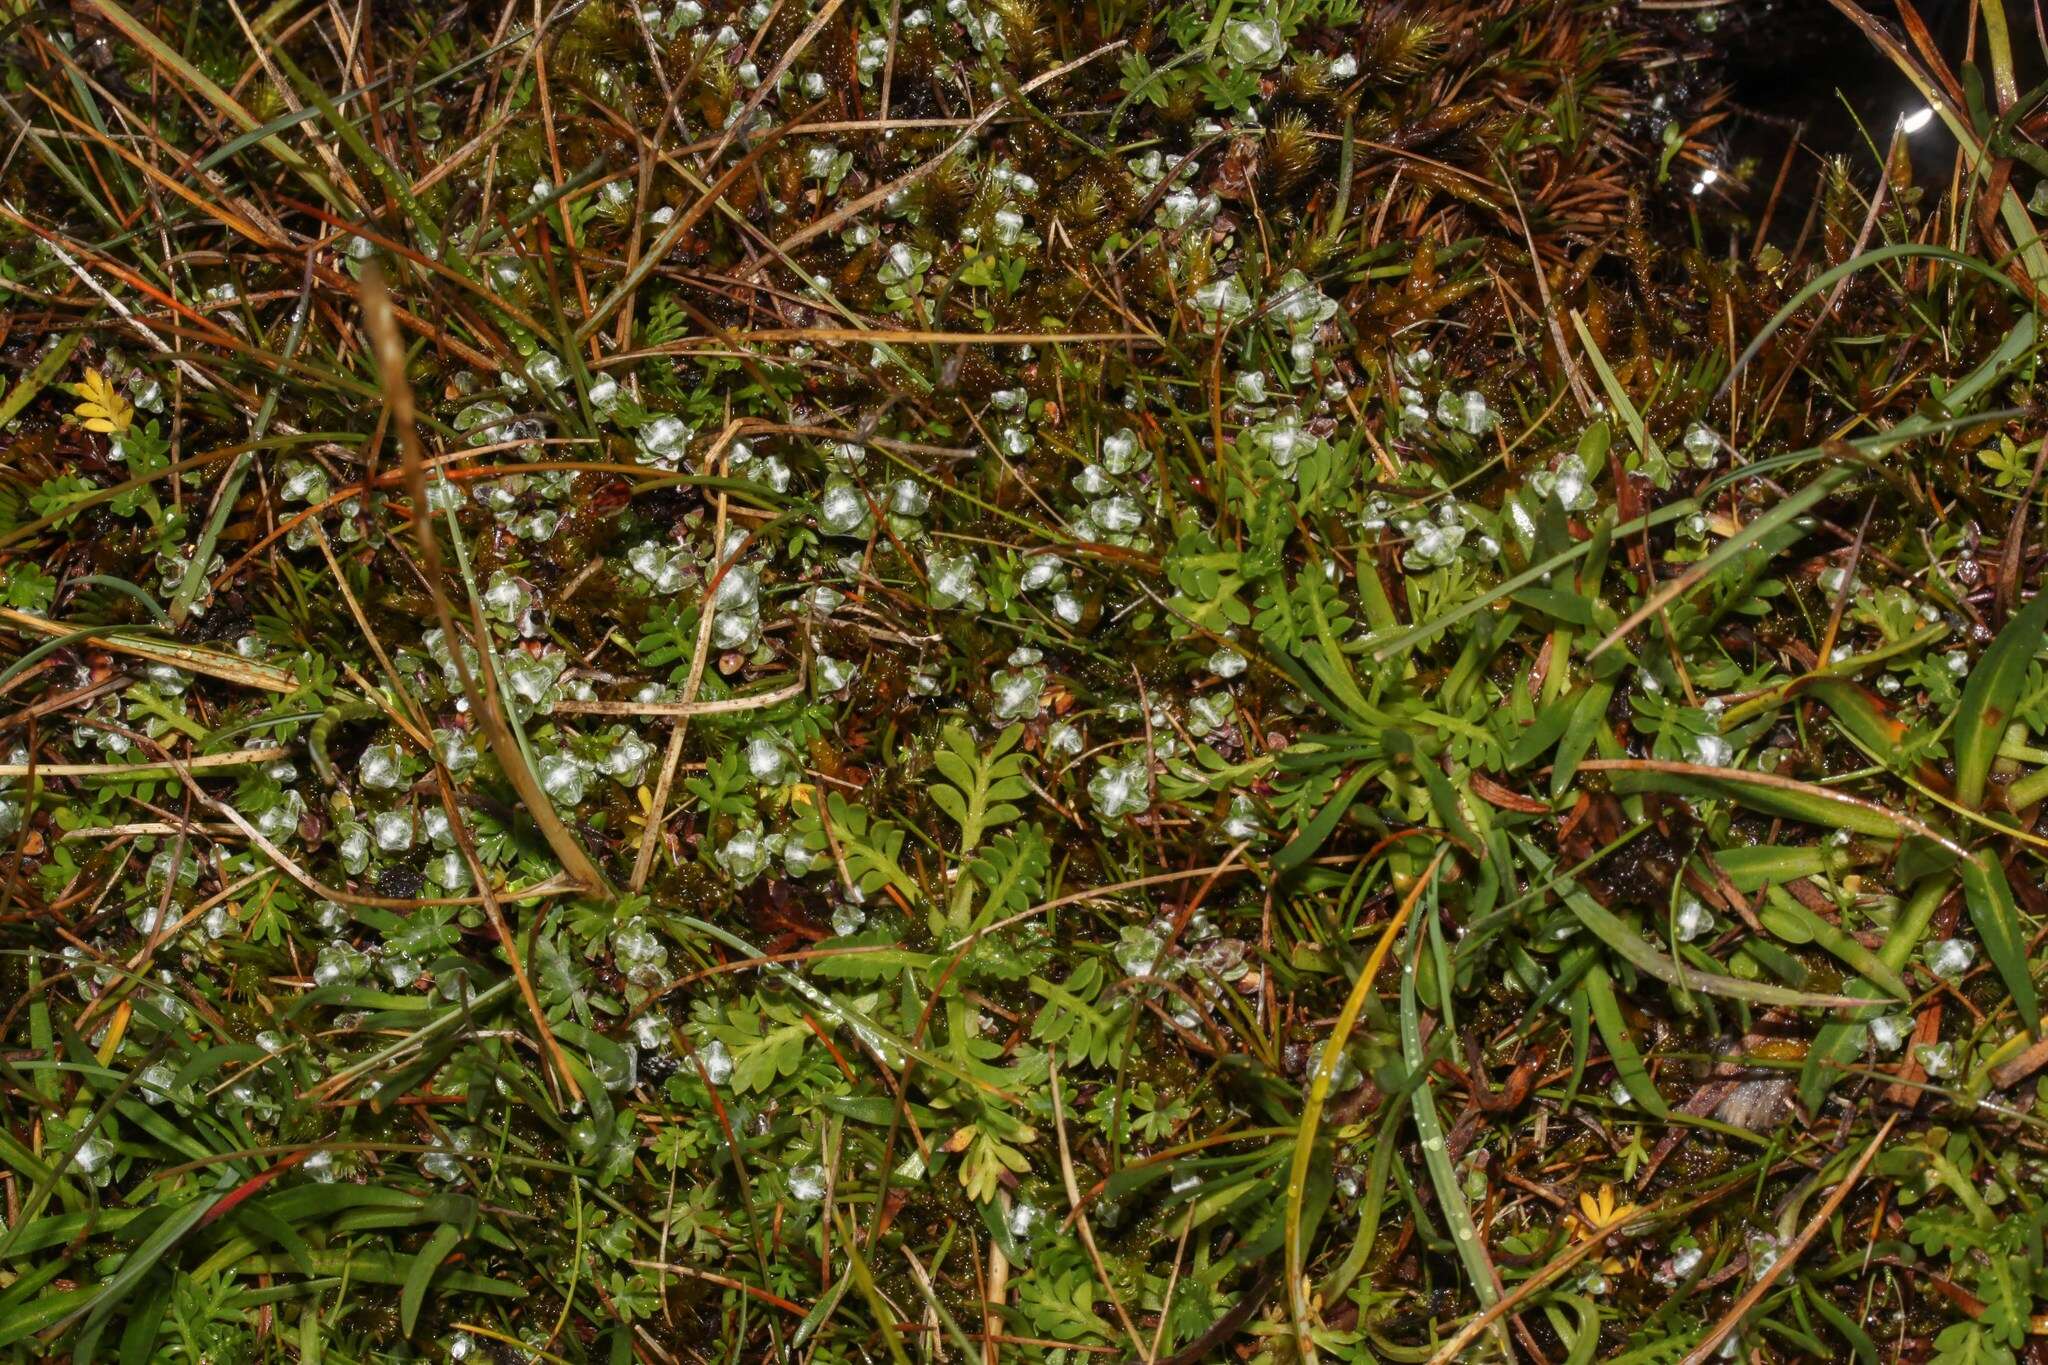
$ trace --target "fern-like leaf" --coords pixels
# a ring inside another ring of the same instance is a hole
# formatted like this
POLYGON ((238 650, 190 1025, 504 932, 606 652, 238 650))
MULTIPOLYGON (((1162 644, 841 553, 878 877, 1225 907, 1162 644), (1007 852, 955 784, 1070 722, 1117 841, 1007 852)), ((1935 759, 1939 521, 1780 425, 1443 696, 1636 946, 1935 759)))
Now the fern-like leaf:
POLYGON ((1030 988, 1047 1001, 1033 1023, 1032 1037, 1060 1050, 1067 1063, 1075 1065, 1084 1063, 1100 1068, 1114 1064, 1121 1052, 1131 1003, 1127 996, 1105 1010, 1097 1004, 1106 978, 1100 960, 1089 957, 1079 964, 1063 983, 1055 984, 1035 976, 1029 982, 1030 988))
POLYGON ((680 340, 689 334, 690 324, 676 295, 665 291, 655 295, 649 304, 640 328, 639 345, 643 348, 652 348, 680 340))
POLYGON ((922 898, 922 891, 899 862, 905 831, 891 821, 872 817, 863 807, 850 803, 835 791, 826 800, 832 829, 829 839, 815 806, 802 818, 797 827, 806 847, 814 853, 828 853, 835 841, 848 874, 862 892, 872 894, 892 886, 909 901, 922 898))
POLYGON ((934 762, 944 780, 931 791, 933 802, 961 828, 960 854, 967 855, 978 847, 986 830, 1016 819, 1021 811, 1011 801, 1029 794, 1030 788, 1022 775, 1027 755, 1015 750, 1022 736, 1022 726, 1013 726, 1000 733, 987 751, 978 751, 965 728, 952 724, 943 731, 934 762))
POLYGON ((1050 845, 1037 825, 1027 825, 1015 833, 996 836, 968 866, 969 875, 984 888, 983 914, 993 917, 1018 913, 1027 908, 1042 891, 1050 859, 1050 845))

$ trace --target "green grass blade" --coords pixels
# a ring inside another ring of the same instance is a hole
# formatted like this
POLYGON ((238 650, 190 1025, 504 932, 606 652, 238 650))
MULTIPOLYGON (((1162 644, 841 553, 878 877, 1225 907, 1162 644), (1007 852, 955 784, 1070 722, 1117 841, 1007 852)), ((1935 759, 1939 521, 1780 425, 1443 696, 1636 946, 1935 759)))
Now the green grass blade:
MULTIPOLYGON (((1847 989, 1852 994, 1867 994, 1874 1002, 1853 1012, 1828 1019, 1817 1030, 1802 1067, 1799 1085, 1800 1102, 1810 1111, 1817 1110, 1826 1095, 1865 1046, 1869 1021, 1882 1015, 1888 1006, 1877 1000, 1877 989, 1852 982, 1847 989)), ((1946 872, 1924 879, 1915 887, 1877 955, 1894 972, 1902 971, 1922 940, 1934 914, 1955 883, 1951 875, 1946 872)))
MULTIPOLYGON (((1620 416, 1646 465, 1654 468, 1662 465, 1665 457, 1627 391, 1614 374, 1579 312, 1575 309, 1570 312, 1572 323, 1594 369, 1609 402, 1620 416)), ((1599 443, 1605 447, 1604 435, 1599 443)))
MULTIPOLYGON (((1886 994, 1900 1001, 1910 1001, 1911 993, 1902 978, 1874 952, 1774 884, 1765 894, 1771 911, 1788 919, 1804 938, 1827 951, 1886 994)), ((1766 919, 1767 928, 1773 922, 1766 919)))
POLYGON ((1758 355, 1776 332, 1803 307, 1829 289, 1838 281, 1860 270, 1892 260, 1910 258, 1937 260, 1961 270, 1975 274, 2017 295, 2018 287, 2002 272, 1988 262, 1941 247, 1915 243, 1898 243, 1866 251, 1822 272, 1804 285, 1756 334, 1734 362, 1724 388, 1758 355))

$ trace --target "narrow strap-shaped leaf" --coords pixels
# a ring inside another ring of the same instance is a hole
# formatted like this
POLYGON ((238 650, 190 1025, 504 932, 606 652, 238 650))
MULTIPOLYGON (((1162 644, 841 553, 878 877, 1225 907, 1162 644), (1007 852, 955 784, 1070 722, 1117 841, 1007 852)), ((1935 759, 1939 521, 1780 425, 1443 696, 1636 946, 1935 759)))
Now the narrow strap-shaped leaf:
POLYGON ((1568 1332, 1563 1327, 1563 1315, 1559 1308, 1545 1305, 1546 1316, 1561 1339, 1572 1343, 1563 1365, 1590 1365, 1595 1356, 1600 1338, 1600 1313, 1591 1301, 1580 1295, 1556 1294, 1556 1302, 1571 1308, 1577 1319, 1577 1330, 1568 1332))
MULTIPOLYGON (((1588 539, 1536 563, 1491 588, 1373 648, 1373 658, 1382 662, 1404 653, 1446 629, 1529 586, 1535 585, 1589 553, 1595 542, 1588 539)), ((1611 532, 1616 539, 1639 534, 1699 512, 1699 505, 1688 498, 1665 505, 1644 516, 1614 525, 1611 532)))
POLYGON ((1506 752, 1504 766, 1507 772, 1517 771, 1548 751, 1557 744, 1573 718, 1582 693, 1576 691, 1558 697, 1544 704, 1534 719, 1520 734, 1506 752))
POLYGON ((291 1258, 302 1274, 311 1277, 314 1273, 310 1246, 289 1224, 269 1210, 257 1205, 246 1205, 234 1212, 233 1221, 252 1237, 270 1241, 291 1258))
MULTIPOLYGON (((1637 969, 1664 982, 1709 994, 1759 1003, 1818 1008, 1856 1008, 1867 1002, 1851 996, 1810 993, 1776 985, 1702 971, 1680 964, 1647 941, 1638 931, 1586 894, 1569 878, 1558 882, 1561 897, 1588 930, 1637 969)), ((1552 862, 1527 838, 1516 834, 1515 843, 1540 871, 1549 872, 1552 862)))
MULTIPOLYGON (((1418 1082, 1409 1098, 1428 1171, 1453 1241, 1474 1292, 1483 1308, 1493 1306, 1502 1296, 1498 1275, 1473 1220, 1463 1187, 1453 1163, 1435 1103, 1420 1024, 1420 1012, 1412 957, 1401 973, 1400 1028, 1404 1065, 1418 1082)), ((1419 935, 1410 933, 1419 951, 1419 935)))
POLYGON ((146 1365, 155 1358, 156 1339, 172 1293, 172 1283, 168 1276, 156 1281, 130 1316, 121 1334, 119 1349, 119 1365, 146 1365))
MULTIPOLYGON (((1646 462, 1652 465, 1660 465, 1665 457, 1634 404, 1627 390, 1614 374, 1581 315, 1573 309, 1570 315, 1575 330, 1610 402, 1622 419, 1622 423, 1646 462)), ((1604 447, 1606 443, 1604 439, 1599 442, 1604 447)))
POLYGON ((1877 838, 1898 839, 1908 832, 1908 825, 1877 805, 1836 795, 1829 790, 1809 785, 1796 788, 1771 784, 1744 770, 1730 769, 1723 774, 1694 771, 1671 773, 1632 767, 1609 768, 1597 760, 1586 767, 1611 771, 1614 790, 1626 793, 1658 791, 1694 798, 1706 797, 1730 800, 1767 814, 1800 821, 1827 829, 1843 829, 1877 838))
POLYGON ((1873 1341, 1853 1320, 1807 1280, 1802 1278, 1799 1282, 1811 1306, 1842 1339, 1848 1343, 1859 1365, 1877 1365, 1881 1358, 1873 1341))
POLYGON ((1873 695, 1854 681, 1846 678, 1821 678, 1813 681, 1806 690, 1827 706, 1843 729, 1872 751, 1883 754, 1895 748, 1906 729, 1903 724, 1886 714, 1873 695))
POLYGON ((1841 465, 1823 472, 1811 482, 1747 524, 1679 576, 1653 594, 1589 653, 1588 662, 1625 638, 1644 621, 1671 605, 1775 530, 1801 517, 1848 482, 1860 469, 1855 465, 1841 465))
POLYGON ((1980 852, 1960 864, 1966 906, 1984 947, 2030 1033, 2039 1031, 2040 997, 2030 977, 2026 932, 2020 921, 2020 914, 2002 866, 1990 852, 1980 852))
POLYGON ((1303 864, 1316 853, 1334 830, 1337 824, 1372 775, 1372 769, 1359 769, 1347 778, 1311 820, 1299 830, 1295 838, 1277 852, 1272 862, 1276 870, 1286 871, 1303 864))
POLYGON ((1824 919, 1788 893, 1773 885, 1766 893, 1767 899, 1775 911, 1790 918, 1811 941, 1839 959, 1864 978, 1887 994, 1901 1001, 1910 1000, 1911 994, 1901 977, 1876 954, 1839 928, 1824 919))
POLYGON ((1572 992, 1567 999, 1565 1008, 1570 1025, 1572 1048, 1572 1066, 1565 1093, 1564 1106, 1567 1110, 1576 1102, 1583 1079, 1590 1052, 1591 1020, 1586 995, 1582 992, 1572 992))
POLYGON ((4 400, 0 400, 0 426, 4 426, 20 414, 61 371, 85 335, 83 331, 69 333, 60 338, 48 353, 9 391, 4 400))
MULTIPOLYGON (((1828 269, 1808 282, 1760 329, 1733 364, 1716 395, 1716 401, 1740 373, 1763 349, 1772 337, 1799 309, 1831 287, 1835 282, 1859 270, 1897 258, 1922 258, 1940 261, 1983 278, 2016 293, 2016 286, 1994 264, 1941 247, 1918 243, 1898 243, 1866 251, 1828 269)), ((1950 410, 1956 410, 1960 393, 1950 393, 1950 410)))
POLYGON ((1385 737, 1390 741, 1398 734, 1409 763, 1423 783, 1442 827, 1451 838, 1469 851, 1480 848, 1480 839, 1467 822, 1459 806, 1457 794, 1446 777, 1436 757, 1415 744, 1411 738, 1398 731, 1388 731, 1385 737))
POLYGON ((2048 592, 2042 592, 2009 620, 1972 669, 1961 696, 1952 740, 1955 759, 1955 799, 1972 808, 1981 808, 1992 764, 2026 683, 2029 668, 2043 641, 2044 626, 2048 626, 2048 592))
POLYGON ((436 1271, 461 1239, 461 1230, 452 1224, 445 1223, 438 1226, 412 1260, 407 1270, 400 1297, 401 1325, 403 1335, 408 1337, 412 1335, 424 1297, 436 1271))
POLYGON ((103 1283, 75 1347, 74 1360, 83 1365, 90 1361, 100 1333, 113 1311, 165 1257, 177 1244, 197 1226, 221 1196, 196 1199, 183 1206, 122 1261, 118 1269, 103 1283))
POLYGON ((0 1314, 0 1347, 7 1347, 43 1329, 89 1302, 98 1291, 97 1285, 32 1298, 17 1306, 0 1314))
MULTIPOLYGON (((1846 987, 1850 994, 1868 996, 1873 1004, 1823 1022, 1810 1045, 1800 1078, 1800 1099, 1807 1110, 1816 1111, 1830 1088, 1839 1080, 1843 1069, 1863 1050, 1868 1022, 1884 1013, 1887 1006, 1879 1000, 1877 988, 1858 982, 1846 987)), ((1946 871, 1917 884, 1878 955, 1894 971, 1901 970, 1918 946, 1936 910, 1955 883, 1946 871)))
POLYGON ((1584 977, 1584 987, 1593 1018, 1621 1082, 1632 1100, 1644 1110, 1659 1118, 1668 1117, 1669 1110, 1648 1072, 1645 1062, 1630 1033, 1605 968, 1595 964, 1584 977))
POLYGON ((1569 722, 1559 743, 1552 772, 1551 795, 1553 800, 1560 798, 1567 789, 1606 721, 1606 714, 1615 690, 1613 680, 1590 683, 1572 710, 1569 722))
POLYGON ((1768 886, 1829 873, 1841 873, 1851 865, 1847 850, 1831 845, 1778 845, 1761 844, 1717 850, 1712 853, 1712 864, 1738 891, 1753 892, 1768 886))

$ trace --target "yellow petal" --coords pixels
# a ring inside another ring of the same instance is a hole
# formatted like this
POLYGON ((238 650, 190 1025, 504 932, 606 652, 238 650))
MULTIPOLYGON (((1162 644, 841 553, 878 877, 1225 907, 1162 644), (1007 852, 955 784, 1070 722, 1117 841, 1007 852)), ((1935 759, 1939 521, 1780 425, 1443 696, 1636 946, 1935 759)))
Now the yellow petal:
POLYGON ((118 1007, 114 1014, 106 1035, 96 1055, 96 1059, 102 1067, 108 1066, 116 1053, 130 1021, 132 1013, 132 1004, 124 1000, 118 1007))

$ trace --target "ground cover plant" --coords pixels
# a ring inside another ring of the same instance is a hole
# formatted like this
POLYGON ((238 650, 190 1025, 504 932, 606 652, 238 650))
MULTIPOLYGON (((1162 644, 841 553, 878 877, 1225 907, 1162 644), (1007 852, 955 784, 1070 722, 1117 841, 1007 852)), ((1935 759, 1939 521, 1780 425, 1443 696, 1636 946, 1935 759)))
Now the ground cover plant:
POLYGON ((1833 0, 1828 19, 1917 96, 1838 147, 1755 121, 1723 89, 1729 37, 1770 42, 1773 5, 1505 0, 681 0, 498 4, 0 0, 0 1352, 15 1360, 365 1361, 2009 1361, 2036 1357, 2048 1328, 2048 1027, 2038 989, 2048 740, 2041 335, 2048 169, 2034 17, 1992 0, 1947 26, 1833 0))

